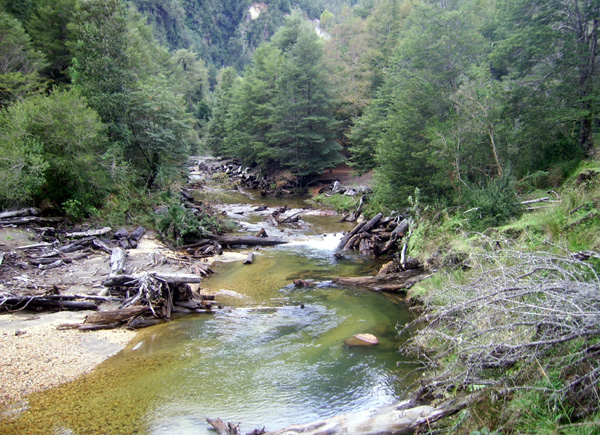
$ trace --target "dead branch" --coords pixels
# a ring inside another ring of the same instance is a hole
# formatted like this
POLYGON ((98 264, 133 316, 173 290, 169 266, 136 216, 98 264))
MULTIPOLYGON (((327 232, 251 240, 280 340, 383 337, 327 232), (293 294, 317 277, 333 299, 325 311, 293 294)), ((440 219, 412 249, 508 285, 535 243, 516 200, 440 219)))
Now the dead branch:
MULTIPOLYGON (((527 253, 509 250, 481 256, 476 276, 466 285, 451 284, 442 286, 426 301, 426 311, 422 317, 408 326, 406 331, 418 323, 423 325, 408 342, 413 351, 420 352, 435 349, 429 364, 431 368, 439 367, 434 379, 435 386, 442 389, 475 384, 485 377, 486 369, 513 367, 516 363, 543 361, 550 367, 565 371, 567 366, 579 368, 575 377, 562 391, 565 395, 579 389, 593 390, 596 398, 600 387, 600 360, 588 358, 589 353, 599 353, 594 340, 600 337, 600 280, 593 267, 568 255, 557 255, 543 252, 527 253), (560 346, 577 341, 581 346, 580 353, 557 352, 560 346), (442 367, 436 362, 451 355, 459 355, 455 363, 442 367)), ((514 373, 511 378, 499 378, 499 384, 515 385, 514 373)))

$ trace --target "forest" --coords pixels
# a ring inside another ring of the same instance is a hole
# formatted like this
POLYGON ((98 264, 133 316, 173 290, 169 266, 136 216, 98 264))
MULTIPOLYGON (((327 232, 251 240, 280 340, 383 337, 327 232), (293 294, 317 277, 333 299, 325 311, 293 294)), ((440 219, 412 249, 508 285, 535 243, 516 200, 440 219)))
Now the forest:
MULTIPOLYGON (((359 174, 373 172, 374 183, 369 205, 372 214, 410 211, 416 221, 428 214, 432 221, 422 220, 411 242, 414 253, 425 252, 433 239, 441 250, 455 242, 435 230, 443 227, 457 239, 465 229, 482 234, 524 215, 524 196, 532 192, 554 192, 576 177, 576 186, 590 186, 597 171, 584 180, 577 171, 598 159, 595 135, 599 129, 598 34, 600 23, 600 2, 593 0, 269 0, 263 2, 217 0, 0 0, 0 209, 34 206, 49 214, 62 214, 76 223, 88 219, 125 224, 148 222, 157 205, 173 200, 190 155, 208 154, 234 160, 263 176, 292 175, 298 194, 303 194, 327 170, 345 162, 359 174)), ((536 238, 552 244, 565 230, 584 229, 567 243, 572 250, 598 249, 597 226, 590 226, 598 216, 598 197, 581 195, 540 225, 536 238)), ((520 237, 537 224, 528 222, 509 232, 520 237)), ((597 333, 586 351, 598 358, 597 333)), ((577 417, 597 416, 598 409, 592 406, 577 417)), ((597 386, 599 369, 594 365, 592 385, 597 386)))
MULTIPOLYGON (((378 207, 393 209, 404 206, 415 193, 426 203, 469 207, 482 197, 511 197, 517 183, 548 189, 559 184, 582 159, 593 155, 598 91, 596 72, 598 4, 591 1, 405 1, 395 0, 267 2, 261 15, 253 19, 247 10, 251 2, 170 0, 166 2, 149 1, 3 0, 0 89, 3 181, 0 197, 2 207, 45 204, 80 217, 91 216, 103 207, 127 207, 126 202, 167 186, 187 154, 204 150, 241 161, 267 174, 289 169, 304 186, 325 169, 346 161, 360 172, 374 170, 377 182, 375 200, 378 207)), ((489 224, 497 223, 520 210, 494 210, 489 224)))

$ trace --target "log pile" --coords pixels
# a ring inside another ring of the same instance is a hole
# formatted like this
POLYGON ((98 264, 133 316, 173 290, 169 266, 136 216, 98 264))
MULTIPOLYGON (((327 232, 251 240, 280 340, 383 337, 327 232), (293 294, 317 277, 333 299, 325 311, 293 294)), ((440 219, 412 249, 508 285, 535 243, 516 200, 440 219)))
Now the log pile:
POLYGON ((260 176, 251 172, 249 168, 243 167, 240 162, 235 160, 214 161, 210 162, 204 161, 197 162, 192 166, 212 177, 216 174, 222 174, 235 185, 241 187, 254 190, 260 190, 262 196, 271 195, 292 195, 292 189, 297 188, 297 181, 295 178, 283 179, 276 179, 273 177, 260 176))
POLYGON ((368 256, 380 256, 394 251, 394 248, 399 248, 398 244, 400 240, 408 234, 409 228, 409 219, 405 217, 398 217, 394 218, 390 217, 384 218, 383 214, 379 213, 368 221, 364 221, 355 226, 355 228, 344 235, 339 244, 337 249, 344 250, 359 250, 361 254, 368 256))
POLYGON ((112 255, 115 246, 135 247, 145 232, 144 227, 138 227, 132 234, 123 229, 116 231, 112 239, 100 237, 107 235, 113 230, 109 227, 91 230, 70 232, 49 227, 42 228, 35 228, 41 235, 43 242, 16 247, 16 251, 22 252, 20 262, 42 270, 46 270, 60 267, 88 257, 94 251, 102 251, 112 255))
POLYGON ((46 217, 40 216, 40 210, 33 208, 25 208, 17 210, 1 212, 0 215, 0 228, 7 227, 14 227, 22 225, 39 224, 46 224, 60 222, 62 218, 46 217))

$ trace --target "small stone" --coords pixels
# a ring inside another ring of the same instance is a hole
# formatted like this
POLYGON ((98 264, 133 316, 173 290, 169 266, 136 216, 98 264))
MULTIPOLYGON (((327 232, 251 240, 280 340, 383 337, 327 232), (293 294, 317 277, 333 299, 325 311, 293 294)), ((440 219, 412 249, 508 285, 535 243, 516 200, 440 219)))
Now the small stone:
POLYGON ((15 336, 18 336, 23 335, 27 333, 27 331, 21 330, 16 330, 15 332, 15 336))
POLYGON ((359 346, 373 346, 379 344, 377 337, 371 334, 365 333, 361 334, 358 334, 346 340, 345 344, 350 347, 359 346))

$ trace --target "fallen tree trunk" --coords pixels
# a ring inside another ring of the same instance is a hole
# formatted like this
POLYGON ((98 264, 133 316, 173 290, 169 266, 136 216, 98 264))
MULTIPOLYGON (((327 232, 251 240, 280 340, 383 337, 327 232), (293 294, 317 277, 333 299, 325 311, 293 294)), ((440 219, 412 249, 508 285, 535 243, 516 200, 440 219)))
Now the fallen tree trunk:
POLYGON ((244 245, 249 246, 273 246, 288 243, 287 241, 282 239, 269 237, 240 236, 239 236, 211 236, 210 238, 217 241, 223 245, 236 246, 244 245))
POLYGON ((411 434, 420 429, 429 429, 431 424, 447 416, 454 414, 466 407, 472 400, 468 398, 447 401, 436 407, 427 405, 417 406, 413 400, 404 401, 394 405, 341 415, 312 423, 291 426, 284 429, 265 433, 269 435, 345 435, 349 434, 356 435, 389 435, 411 434))
POLYGON ((426 277, 422 269, 413 269, 395 273, 373 275, 375 276, 357 277, 337 278, 332 281, 336 284, 346 286, 354 286, 361 287, 376 291, 395 291, 409 288, 413 285, 426 277))
POLYGON ((99 236, 104 235, 108 233, 112 230, 110 227, 105 227, 103 228, 94 230, 90 230, 81 232, 76 232, 66 233, 66 236, 70 238, 96 237, 99 236))
POLYGON ((24 208, 24 209, 2 212, 0 214, 0 220, 8 219, 17 217, 30 216, 35 216, 39 214, 40 212, 38 209, 34 208, 24 208))
POLYGON ((249 265, 253 264, 254 258, 254 254, 255 253, 251 252, 249 253, 248 253, 247 257, 244 261, 243 264, 245 265, 249 265))
POLYGON ((91 314, 87 316, 84 324, 103 325, 121 324, 127 322, 136 317, 144 314, 148 314, 151 312, 148 306, 137 305, 125 308, 113 310, 101 311, 91 314))
POLYGON ((11 311, 27 309, 37 309, 39 308, 46 309, 81 310, 97 310, 98 306, 94 303, 90 302, 58 299, 52 296, 11 296, 13 295, 0 299, 0 310, 4 310, 11 311))

